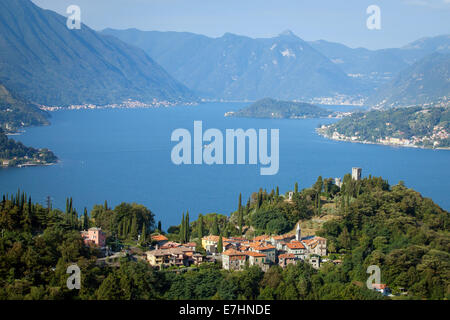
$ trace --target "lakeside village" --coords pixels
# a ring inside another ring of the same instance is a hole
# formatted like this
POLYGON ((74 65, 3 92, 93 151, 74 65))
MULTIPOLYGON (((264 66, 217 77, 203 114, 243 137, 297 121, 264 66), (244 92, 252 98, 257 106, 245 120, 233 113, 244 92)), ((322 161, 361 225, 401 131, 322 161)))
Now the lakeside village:
MULTIPOLYGON (((450 135, 443 126, 437 126, 433 127, 433 131, 431 135, 419 137, 413 136, 409 139, 393 137, 386 137, 383 139, 378 139, 375 141, 370 141, 362 139, 357 133, 353 136, 347 136, 336 131, 333 132, 332 135, 326 134, 326 130, 330 127, 326 125, 322 125, 322 126, 316 130, 319 134, 329 139, 340 141, 355 142, 367 144, 377 144, 395 146, 411 147, 420 148, 424 145, 431 142, 433 148, 440 149, 450 149, 448 148, 442 148, 438 147, 439 141, 447 139, 450 135)), ((386 123, 387 126, 391 124, 386 123)))
MULTIPOLYGON (((153 99, 152 103, 145 103, 135 100, 129 99, 119 104, 93 105, 95 104, 70 105, 66 107, 54 106, 40 106, 41 110, 52 112, 53 111, 66 110, 70 110, 107 109, 125 109, 146 108, 169 107, 175 106, 181 104, 178 102, 173 102, 162 100, 153 99)), ((196 105, 199 103, 193 102, 183 102, 182 105, 196 105)))
MULTIPOLYGON (((264 273, 273 265, 277 264, 284 269, 290 264, 309 263, 314 269, 319 269, 323 263, 330 262, 336 264, 341 264, 343 260, 332 260, 327 258, 327 239, 315 235, 303 236, 299 221, 296 226, 295 231, 280 235, 261 235, 248 239, 244 237, 225 237, 214 235, 205 236, 201 238, 201 249, 198 242, 181 243, 172 241, 162 234, 155 234, 151 236, 152 244, 147 252, 134 247, 114 253, 106 246, 106 235, 100 228, 94 227, 80 232, 86 245, 100 248, 104 256, 96 261, 100 265, 120 266, 119 259, 128 256, 135 260, 144 260, 157 270, 171 269, 177 272, 188 271, 191 267, 200 265, 204 263, 220 263, 223 269, 233 271, 242 271, 248 266, 259 266, 264 273)), ((373 284, 373 289, 384 295, 389 295, 390 291, 386 284, 373 284)), ((352 168, 352 179, 357 180, 361 179, 362 168, 352 168)), ((291 190, 284 201, 292 201, 293 194, 291 190)), ((335 178, 335 185, 342 186, 341 178, 335 178)))

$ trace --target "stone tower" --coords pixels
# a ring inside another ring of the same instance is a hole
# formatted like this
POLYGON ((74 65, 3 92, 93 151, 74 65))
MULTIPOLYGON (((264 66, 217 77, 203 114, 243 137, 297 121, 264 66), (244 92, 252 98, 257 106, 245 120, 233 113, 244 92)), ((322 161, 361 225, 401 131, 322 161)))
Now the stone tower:
POLYGON ((301 239, 301 232, 300 223, 297 224, 296 234, 295 236, 297 241, 300 241, 301 239))
POLYGON ((352 169, 352 179, 355 180, 361 180, 361 178, 362 168, 354 167, 352 169))

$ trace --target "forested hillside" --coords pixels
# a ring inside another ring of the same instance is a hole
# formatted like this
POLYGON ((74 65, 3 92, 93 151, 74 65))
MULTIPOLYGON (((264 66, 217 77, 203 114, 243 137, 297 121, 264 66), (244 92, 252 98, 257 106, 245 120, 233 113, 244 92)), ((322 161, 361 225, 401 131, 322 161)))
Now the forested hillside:
POLYGON ((332 112, 317 106, 308 103, 285 101, 281 101, 269 98, 265 98, 257 101, 249 106, 238 111, 229 114, 229 115, 239 117, 268 118, 309 118, 326 117, 332 114, 332 112))
MULTIPOLYGON (((228 219, 218 218, 216 214, 204 216, 189 224, 190 241, 197 241, 201 235, 215 232, 222 235, 247 233, 241 226, 252 226, 256 233, 281 233, 291 230, 298 220, 307 221, 314 217, 329 215, 336 217, 323 224, 318 234, 328 239, 330 262, 324 263, 319 271, 302 262, 283 269, 276 265, 264 273, 256 266, 247 268, 241 272, 229 272, 209 262, 184 273, 175 273, 168 270, 156 271, 146 262, 128 256, 120 260, 120 267, 96 265, 98 250, 84 246, 79 231, 91 226, 102 226, 108 235, 107 243, 111 245, 136 241, 138 232, 141 236, 139 242, 143 249, 150 241, 149 235, 155 230, 154 214, 143 206, 122 203, 113 209, 106 204, 95 206, 91 212, 79 216, 69 198, 65 212, 52 208, 45 208, 31 200, 27 195, 19 192, 11 196, 4 196, 0 204, 0 299, 384 299, 381 295, 364 287, 367 266, 375 264, 382 269, 381 280, 392 288, 394 292, 407 291, 407 295, 397 297, 420 299, 449 299, 450 273, 450 256, 449 213, 402 183, 391 187, 385 179, 369 177, 356 182, 347 174, 340 189, 329 179, 319 178, 312 188, 300 190, 296 187, 292 201, 287 201, 276 189, 269 193, 262 190, 253 194, 246 205, 242 204, 228 219), (66 267, 76 262, 82 273, 81 289, 70 291, 66 285, 66 267), (331 263, 333 259, 342 260, 340 264, 331 263)), ((171 227, 169 237, 180 237, 179 227, 171 227)))

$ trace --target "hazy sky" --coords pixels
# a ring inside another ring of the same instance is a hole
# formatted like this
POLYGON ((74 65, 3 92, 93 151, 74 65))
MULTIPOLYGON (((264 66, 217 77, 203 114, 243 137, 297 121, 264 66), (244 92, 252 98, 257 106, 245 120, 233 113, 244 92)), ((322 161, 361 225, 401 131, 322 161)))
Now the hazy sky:
POLYGON ((391 47, 398 47, 422 37, 450 33, 450 0, 225 0, 221 1, 215 0, 32 0, 38 5, 44 8, 53 10, 64 15, 68 6, 74 4, 81 8, 82 22, 94 29, 99 30, 109 27, 118 29, 135 28, 143 30, 174 31, 187 31, 214 37, 222 36, 225 32, 229 32, 252 37, 268 37, 276 35, 288 28, 305 40, 316 40, 321 39, 343 43, 352 47, 366 47, 372 49, 391 47), (366 26, 367 15, 366 10, 369 5, 378 5, 381 10, 381 30, 368 30, 366 26))

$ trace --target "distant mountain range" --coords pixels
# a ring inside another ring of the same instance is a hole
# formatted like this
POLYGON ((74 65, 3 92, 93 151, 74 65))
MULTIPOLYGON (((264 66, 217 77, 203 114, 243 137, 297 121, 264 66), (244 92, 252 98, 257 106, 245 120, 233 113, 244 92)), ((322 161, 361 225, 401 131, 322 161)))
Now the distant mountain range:
POLYGON ((168 73, 141 50, 110 36, 100 34, 83 24, 80 30, 69 30, 66 25, 66 18, 52 11, 41 9, 28 0, 1 0, 0 5, 0 82, 7 88, 19 94, 25 99, 42 105, 97 104, 120 103, 125 100, 130 99, 151 103, 154 99, 170 101, 182 101, 194 99, 194 95, 183 85, 171 77, 168 73))
POLYGON ((450 35, 439 36, 420 39, 400 48, 394 48, 375 50, 370 50, 363 48, 351 48, 341 44, 322 40, 309 42, 310 45, 330 59, 344 70, 348 74, 353 77, 358 78, 373 86, 385 83, 393 79, 398 73, 414 63, 435 52, 442 53, 450 53, 450 35))
POLYGON ((227 33, 219 38, 211 38, 190 33, 164 32, 149 31, 145 32, 134 29, 120 31, 109 29, 105 29, 102 34, 113 35, 126 42, 142 48, 178 80, 202 97, 230 99, 245 99, 254 100, 269 96, 281 99, 301 99, 324 96, 334 96, 338 94, 354 94, 362 90, 358 82, 351 78, 329 59, 291 32, 287 31, 274 38, 262 39, 254 39, 227 33))
POLYGON ((158 101, 180 102, 197 101, 197 96, 208 99, 245 100, 257 100, 269 96, 281 100, 320 101, 324 98, 339 97, 340 101, 348 101, 347 97, 359 99, 370 97, 367 102, 377 104, 384 101, 391 105, 408 104, 418 91, 420 97, 416 100, 428 102, 448 96, 448 55, 450 51, 450 35, 421 39, 400 48, 379 50, 353 49, 341 44, 324 41, 306 42, 289 31, 272 38, 252 38, 227 33, 221 37, 215 38, 189 33, 107 29, 101 32, 96 32, 85 25, 79 30, 69 30, 66 25, 66 18, 52 11, 39 8, 29 0, 2 0, 0 4, 0 85, 27 103, 50 106, 65 106, 73 104, 119 104, 129 99, 149 104, 158 101), (424 76, 419 84, 416 76, 422 67, 424 76), (440 59, 430 55, 435 53, 442 54, 440 59), (425 69, 438 71, 428 75, 425 69))
POLYGON ((280 119, 285 118, 311 118, 326 117, 332 114, 332 112, 323 108, 307 103, 287 101, 281 101, 269 98, 266 98, 259 100, 247 107, 235 112, 231 112, 227 113, 227 116, 260 118, 276 118, 280 119))
MULTIPOLYGON (((233 99, 247 99, 254 100, 269 96, 280 99, 304 99, 340 95, 360 95, 370 98, 370 102, 386 100, 390 94, 386 89, 374 90, 380 87, 387 86, 402 72, 406 72, 411 66, 427 56, 436 52, 444 54, 450 53, 450 35, 445 35, 420 39, 400 48, 373 50, 358 48, 353 49, 341 44, 322 40, 305 42, 288 30, 277 37, 264 39, 254 39, 227 33, 217 39, 191 33, 175 32, 140 31, 135 29, 121 30, 106 29, 101 33, 115 36, 124 41, 142 48, 176 78, 202 97, 233 99)), ((437 92, 428 92, 429 98, 422 101, 433 99, 441 93, 437 92)))
POLYGON ((368 101, 369 103, 383 107, 408 106, 422 104, 429 104, 439 102, 450 102, 450 54, 433 53, 418 61, 401 72, 390 82, 382 86, 368 101))
POLYGON ((393 80, 399 73, 426 56, 435 52, 450 53, 450 35, 421 39, 400 48, 377 50, 370 50, 362 48, 350 48, 344 45, 323 40, 306 42, 289 31, 282 33, 278 37, 263 39, 254 39, 228 33, 218 38, 211 38, 193 33, 179 32, 140 31, 135 29, 121 30, 105 29, 102 34, 112 35, 143 49, 177 79, 203 97, 231 99, 246 99, 255 100, 265 96, 283 99, 304 99, 340 95, 361 95, 367 97, 380 93, 374 90, 393 80))

